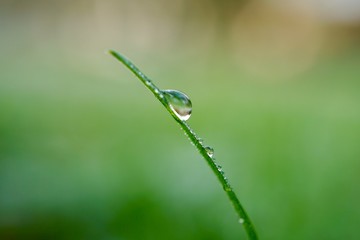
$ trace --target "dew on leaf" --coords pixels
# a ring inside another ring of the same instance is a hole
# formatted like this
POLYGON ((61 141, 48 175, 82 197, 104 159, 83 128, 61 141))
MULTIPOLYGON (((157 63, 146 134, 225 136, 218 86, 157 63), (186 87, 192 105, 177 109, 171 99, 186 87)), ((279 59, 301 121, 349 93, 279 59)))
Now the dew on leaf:
POLYGON ((181 92, 176 90, 163 90, 162 92, 169 103, 170 107, 178 118, 184 121, 188 120, 190 118, 192 111, 192 105, 191 101, 188 96, 181 92))
POLYGON ((205 149, 207 153, 207 154, 209 157, 213 157, 214 153, 214 149, 208 146, 206 147, 205 148, 205 149))

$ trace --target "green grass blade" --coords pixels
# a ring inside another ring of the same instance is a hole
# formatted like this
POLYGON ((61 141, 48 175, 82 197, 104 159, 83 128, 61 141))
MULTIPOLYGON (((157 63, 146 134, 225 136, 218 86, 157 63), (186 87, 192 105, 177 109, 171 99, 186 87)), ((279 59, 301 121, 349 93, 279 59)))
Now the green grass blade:
POLYGON ((245 210, 240 203, 238 198, 232 188, 229 182, 225 176, 221 166, 216 163, 214 158, 208 155, 206 147, 201 140, 190 127, 187 122, 182 120, 176 116, 170 107, 168 102, 162 93, 162 92, 157 86, 153 84, 151 80, 145 75, 130 61, 127 58, 113 50, 111 50, 108 52, 121 62, 134 73, 165 107, 175 120, 179 123, 181 127, 192 142, 209 165, 212 170, 218 179, 227 195, 232 203, 239 217, 239 221, 244 227, 249 239, 254 240, 258 239, 254 226, 251 221, 245 210))

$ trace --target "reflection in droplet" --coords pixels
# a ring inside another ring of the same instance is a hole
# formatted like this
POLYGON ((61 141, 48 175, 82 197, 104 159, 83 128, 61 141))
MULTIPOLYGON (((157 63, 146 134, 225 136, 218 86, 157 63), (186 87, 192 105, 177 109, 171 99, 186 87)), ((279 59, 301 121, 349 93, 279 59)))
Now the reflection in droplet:
POLYGON ((179 118, 184 121, 188 120, 190 118, 192 111, 192 104, 188 96, 181 92, 176 90, 163 90, 162 92, 169 103, 171 108, 178 118, 179 118))

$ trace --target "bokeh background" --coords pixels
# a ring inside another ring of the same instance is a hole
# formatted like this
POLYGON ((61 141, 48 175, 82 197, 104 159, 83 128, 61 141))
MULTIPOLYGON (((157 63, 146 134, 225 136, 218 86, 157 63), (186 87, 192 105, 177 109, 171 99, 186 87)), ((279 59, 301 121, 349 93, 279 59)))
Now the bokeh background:
POLYGON ((205 142, 215 148, 215 154, 252 219, 262 239, 359 239, 360 206, 360 2, 355 0, 260 1, 210 0, 137 1, 91 0, 60 1, 30 0, 0 0, 0 239, 247 239, 231 205, 212 172, 167 112, 144 86, 123 66, 105 52, 111 47, 128 56, 161 88, 181 90, 191 97, 194 111, 189 123, 205 142))

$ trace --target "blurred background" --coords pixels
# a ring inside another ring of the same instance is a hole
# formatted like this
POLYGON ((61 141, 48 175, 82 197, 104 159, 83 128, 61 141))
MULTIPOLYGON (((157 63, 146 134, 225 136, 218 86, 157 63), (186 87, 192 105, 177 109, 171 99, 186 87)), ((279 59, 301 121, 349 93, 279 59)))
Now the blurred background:
POLYGON ((261 239, 359 239, 360 197, 360 2, 356 0, 252 1, 220 0, 127 1, 101 0, 52 1, 36 0, 0 0, 0 239, 247 239, 230 203, 210 169, 167 112, 144 86, 121 64, 106 53, 106 49, 115 49, 129 57, 161 88, 181 90, 190 96, 193 103, 193 113, 189 123, 208 145, 214 147, 217 160, 222 165, 234 188, 253 221, 261 239))

